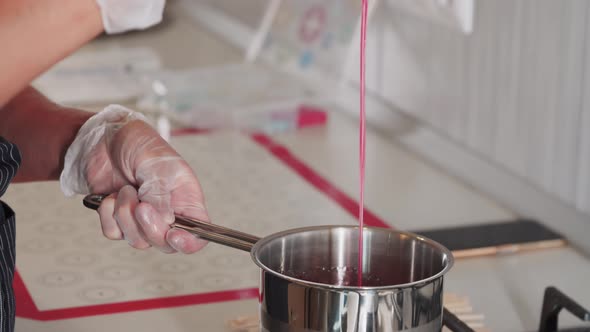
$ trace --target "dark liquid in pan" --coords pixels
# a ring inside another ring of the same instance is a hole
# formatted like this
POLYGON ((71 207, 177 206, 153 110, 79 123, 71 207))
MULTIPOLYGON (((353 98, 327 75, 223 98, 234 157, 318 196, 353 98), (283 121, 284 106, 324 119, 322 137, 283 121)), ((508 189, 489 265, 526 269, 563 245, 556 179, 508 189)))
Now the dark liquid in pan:
MULTIPOLYGON (((288 276, 302 280, 325 284, 343 286, 358 286, 358 269, 355 267, 334 267, 330 268, 324 267, 316 267, 303 271, 288 270, 281 272, 288 276)), ((384 268, 378 269, 373 268, 370 274, 364 271, 362 282, 362 287, 368 287, 389 286, 407 283, 411 281, 408 275, 395 270, 384 268)))

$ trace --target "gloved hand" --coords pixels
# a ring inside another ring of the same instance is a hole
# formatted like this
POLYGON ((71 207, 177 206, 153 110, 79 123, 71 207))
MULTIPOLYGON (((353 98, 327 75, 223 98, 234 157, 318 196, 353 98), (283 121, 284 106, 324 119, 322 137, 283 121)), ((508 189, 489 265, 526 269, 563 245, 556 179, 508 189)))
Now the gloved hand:
POLYGON ((60 179, 60 184, 65 195, 97 193, 103 194, 114 193, 104 199, 98 211, 104 235, 110 239, 126 239, 132 247, 143 249, 153 246, 168 254, 177 251, 185 253, 193 253, 205 246, 207 242, 183 230, 171 229, 170 225, 174 220, 174 213, 206 221, 208 218, 200 185, 190 166, 179 156, 177 152, 162 139, 154 129, 145 122, 142 115, 117 105, 111 105, 88 120, 81 128, 66 154, 63 170, 60 179))
POLYGON ((165 5, 165 0, 96 0, 100 9, 104 28, 106 33, 111 34, 119 33, 131 30, 144 29, 154 25, 161 21, 165 5))

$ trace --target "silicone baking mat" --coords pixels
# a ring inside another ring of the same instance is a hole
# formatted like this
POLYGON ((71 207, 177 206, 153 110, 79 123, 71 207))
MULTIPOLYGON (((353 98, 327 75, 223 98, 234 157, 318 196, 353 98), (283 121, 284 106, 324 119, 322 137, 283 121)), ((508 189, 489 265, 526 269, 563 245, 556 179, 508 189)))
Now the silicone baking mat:
MULTIPOLYGON (((212 243, 199 253, 192 255, 166 255, 152 249, 142 251, 130 248, 124 241, 109 241, 102 236, 96 213, 83 208, 80 198, 65 200, 55 183, 13 185, 6 197, 17 213, 18 218, 16 291, 18 302, 17 312, 18 316, 47 320, 117 312, 250 298, 257 297, 258 271, 247 253, 212 243)), ((260 236, 291 228, 323 224, 355 224, 358 211, 357 203, 267 136, 261 135, 250 136, 233 132, 213 132, 197 135, 190 131, 177 133, 171 143, 184 156, 200 178, 212 221, 260 236)), ((377 216, 366 211, 367 225, 387 227, 377 216)))

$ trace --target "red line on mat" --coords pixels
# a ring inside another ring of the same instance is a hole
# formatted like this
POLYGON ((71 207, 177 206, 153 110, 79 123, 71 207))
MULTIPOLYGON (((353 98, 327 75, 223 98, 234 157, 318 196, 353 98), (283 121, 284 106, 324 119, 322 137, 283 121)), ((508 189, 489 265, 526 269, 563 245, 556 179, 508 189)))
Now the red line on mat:
MULTIPOLYGON (((354 217, 358 217, 359 203, 338 188, 294 155, 285 147, 275 142, 266 135, 260 134, 256 134, 251 136, 257 143, 265 148, 272 154, 318 190, 328 196, 354 217)), ((382 220, 376 215, 365 208, 365 224, 374 227, 390 228, 392 227, 382 220)))
POLYGON ((151 299, 102 304, 40 311, 35 304, 22 279, 16 270, 14 283, 15 295, 18 299, 17 308, 17 317, 34 319, 44 321, 85 317, 99 315, 166 308, 231 301, 258 298, 258 289, 254 288, 230 290, 223 291, 166 297, 151 299))
MULTIPOLYGON (((19 273, 15 271, 13 287, 17 301, 16 312, 17 317, 34 319, 44 321, 74 318, 108 314, 136 311, 166 308, 258 298, 258 290, 253 288, 194 294, 161 298, 113 303, 47 310, 39 310, 19 273)), ((257 143, 295 172, 303 179, 333 200, 349 213, 356 217, 359 210, 358 202, 339 189, 294 155, 285 147, 272 140, 269 136, 261 134, 255 134, 250 137, 257 143)), ((365 209, 365 224, 369 226, 390 228, 390 226, 373 213, 365 209)), ((205 134, 210 130, 188 129, 173 132, 174 136, 205 134)))

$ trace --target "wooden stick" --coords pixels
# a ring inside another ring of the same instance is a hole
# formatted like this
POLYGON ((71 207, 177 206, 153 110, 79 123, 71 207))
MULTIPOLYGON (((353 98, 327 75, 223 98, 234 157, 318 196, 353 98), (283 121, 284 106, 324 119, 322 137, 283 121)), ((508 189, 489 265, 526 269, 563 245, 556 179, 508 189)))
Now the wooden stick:
POLYGON ((472 310, 472 306, 468 303, 456 303, 458 304, 445 305, 445 306, 448 310, 452 312, 453 310, 458 309, 468 310, 472 310))
POLYGON ((456 315, 458 319, 465 321, 465 322, 472 321, 481 321, 485 319, 485 316, 482 314, 464 314, 460 315, 456 315))
POLYGON ((458 307, 450 309, 447 306, 447 309, 456 315, 463 314, 468 314, 473 312, 473 308, 470 306, 466 306, 464 307, 458 307))

